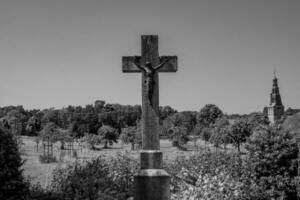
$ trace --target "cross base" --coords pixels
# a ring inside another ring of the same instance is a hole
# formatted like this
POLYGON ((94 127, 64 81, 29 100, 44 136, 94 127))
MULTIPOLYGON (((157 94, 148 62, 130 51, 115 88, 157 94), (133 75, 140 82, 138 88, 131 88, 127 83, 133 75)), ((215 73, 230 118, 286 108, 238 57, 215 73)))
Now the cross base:
POLYGON ((142 150, 140 154, 141 164, 141 169, 138 174, 134 178, 134 188, 135 186, 134 195, 134 200, 170 200, 170 176, 166 171, 162 169, 162 152, 158 150, 142 150))
POLYGON ((158 150, 142 150, 140 153, 140 157, 141 169, 162 169, 162 152, 158 150))
POLYGON ((134 178, 134 200, 169 200, 170 198, 170 176, 165 170, 161 169, 142 169, 134 178))

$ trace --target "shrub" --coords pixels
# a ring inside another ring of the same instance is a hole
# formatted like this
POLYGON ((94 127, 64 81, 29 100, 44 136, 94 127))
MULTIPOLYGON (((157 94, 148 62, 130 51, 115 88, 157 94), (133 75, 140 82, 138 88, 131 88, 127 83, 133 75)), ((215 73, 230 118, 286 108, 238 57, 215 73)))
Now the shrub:
POLYGON ((109 177, 113 182, 113 189, 118 192, 116 197, 118 198, 116 199, 126 199, 131 196, 133 196, 133 187, 134 175, 136 175, 139 169, 139 165, 138 160, 134 158, 126 153, 117 153, 116 157, 111 158, 108 162, 108 165, 112 167, 110 167, 109 177))
POLYGON ((255 131, 253 135, 250 138, 246 147, 249 152, 248 165, 250 169, 251 178, 259 187, 263 189, 266 199, 279 199, 283 200, 292 199, 297 199, 296 194, 297 163, 298 153, 297 144, 292 135, 287 132, 282 132, 271 127, 266 127, 255 131))
POLYGON ((58 193, 56 193, 52 191, 42 188, 40 184, 38 183, 34 184, 31 184, 30 187, 30 191, 29 195, 27 199, 30 200, 65 200, 62 197, 62 195, 58 193))
POLYGON ((179 148, 177 149, 186 150, 186 148, 184 146, 189 140, 187 129, 183 126, 172 126, 168 131, 168 136, 171 141, 173 146, 179 148))
POLYGON ((52 182, 50 187, 53 192, 62 193, 63 199, 98 199, 99 195, 103 196, 110 193, 110 187, 113 183, 108 179, 109 167, 106 162, 103 156, 101 156, 96 159, 89 161, 85 163, 77 163, 73 165, 69 165, 65 168, 57 168, 53 173, 53 177, 52 182))
POLYGON ((18 148, 17 142, 16 141, 11 134, 4 130, 0 128, 0 199, 4 199, 8 200, 13 199, 24 199, 28 192, 28 183, 24 179, 21 168, 23 164, 18 148))
MULTIPOLYGON (((237 193, 238 193, 237 198, 242 196, 242 184, 238 178, 242 170, 241 160, 239 155, 220 152, 213 152, 206 150, 187 157, 180 157, 166 164, 166 168, 171 177, 171 191, 173 194, 172 199, 209 199, 208 196, 211 195, 212 199, 218 199, 216 191, 212 188, 207 188, 214 184, 216 190, 220 190, 218 195, 225 191, 230 191, 232 192, 227 198, 232 197, 233 192, 237 193), (234 184, 237 189, 230 190, 230 188, 234 188, 234 184), (204 195, 203 191, 207 191, 204 195)), ((219 199, 227 199, 226 194, 223 195, 226 195, 219 199)))
POLYGON ((195 172, 191 174, 191 171, 187 170, 183 168, 178 175, 183 181, 179 184, 179 191, 173 194, 171 199, 174 200, 196 200, 194 199, 201 200, 239 200, 243 199, 243 183, 232 177, 226 170, 222 169, 216 169, 214 174, 207 173, 207 174, 200 173, 198 176, 195 172), (190 176, 194 176, 196 181, 193 185, 185 180, 190 180, 190 176))
POLYGON ((63 199, 92 199, 119 200, 126 199, 132 195, 133 183, 133 177, 138 168, 138 163, 134 158, 124 154, 117 154, 117 157, 109 159, 101 156, 93 160, 80 163, 76 163, 72 165, 69 165, 65 168, 57 168, 53 173, 53 178, 50 187, 51 191, 57 194, 61 194, 63 199))

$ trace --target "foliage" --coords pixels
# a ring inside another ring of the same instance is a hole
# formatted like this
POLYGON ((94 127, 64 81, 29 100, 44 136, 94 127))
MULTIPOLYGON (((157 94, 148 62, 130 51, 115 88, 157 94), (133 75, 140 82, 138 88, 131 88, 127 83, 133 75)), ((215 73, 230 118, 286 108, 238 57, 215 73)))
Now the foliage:
POLYGON ((221 144, 225 144, 223 145, 226 146, 226 144, 230 143, 230 137, 229 122, 226 117, 223 116, 223 117, 217 119, 215 123, 211 129, 211 135, 209 139, 211 143, 213 143, 215 147, 219 147, 221 144))
POLYGON ((62 195, 63 199, 88 199, 122 200, 132 196, 133 182, 133 175, 138 171, 138 164, 135 159, 125 154, 119 154, 114 158, 108 159, 103 156, 101 156, 96 159, 82 163, 76 163, 73 165, 69 165, 65 168, 57 168, 54 172, 52 182, 50 187, 51 191, 62 195))
POLYGON ((40 131, 41 127, 41 123, 38 119, 37 117, 33 116, 28 120, 26 127, 27 134, 33 136, 37 136, 39 131, 40 131))
POLYGON ((167 117, 176 113, 178 112, 171 107, 169 106, 160 106, 159 109, 159 116, 161 121, 165 120, 167 117))
POLYGON ((51 190, 57 193, 61 193, 64 199, 100 199, 101 196, 104 199, 112 199, 110 193, 112 192, 110 189, 113 183, 108 177, 109 171, 109 167, 107 163, 103 157, 98 157, 98 158, 88 162, 84 163, 77 163, 74 165, 69 165, 65 168, 58 168, 54 171, 51 186, 51 190))
POLYGON ((55 123, 51 122, 48 122, 44 127, 40 133, 40 137, 41 137, 43 141, 49 141, 54 142, 55 140, 56 135, 59 134, 58 127, 55 123))
MULTIPOLYGON (((121 129, 130 126, 136 126, 141 117, 141 105, 130 106, 132 105, 109 104, 102 100, 96 100, 94 104, 89 104, 84 107, 80 106, 68 106, 61 109, 56 109, 52 108, 40 110, 38 109, 26 110, 21 106, 12 106, 0 107, 0 125, 9 129, 11 133, 18 135, 31 135, 35 136, 39 131, 43 129, 46 124, 50 122, 54 123, 59 129, 68 129, 72 133, 72 137, 83 137, 85 132, 96 134, 102 124, 108 125, 116 129, 119 135, 121 133, 121 129)), ((169 106, 163 106, 159 108, 159 114, 161 122, 169 116, 178 112, 169 106)))
POLYGON ((60 129, 56 132, 57 133, 53 135, 52 140, 54 142, 55 142, 59 141, 61 144, 60 149, 64 149, 64 146, 66 142, 68 143, 72 143, 73 141, 72 133, 68 130, 64 130, 60 129))
POLYGON ((0 186, 0 199, 5 199, 9 200, 18 199, 24 199, 28 192, 28 185, 24 178, 22 174, 22 168, 23 162, 20 155, 17 144, 15 140, 12 135, 5 130, 1 129, 0 130, 0 186))
POLYGON ((87 143, 88 144, 90 149, 94 150, 97 148, 94 146, 101 144, 101 139, 98 135, 92 134, 85 134, 85 136, 82 140, 82 141, 87 143))
POLYGON ((189 157, 179 157, 173 162, 167 163, 167 170, 171 176, 171 191, 173 195, 171 199, 175 200, 184 199, 190 200, 195 199, 204 199, 202 200, 211 199, 242 199, 243 194, 243 183, 238 178, 241 171, 241 160, 239 156, 235 154, 231 154, 220 152, 214 152, 207 150, 205 151, 201 151, 189 157))
POLYGON ((186 111, 182 111, 184 112, 179 112, 169 116, 163 122, 161 130, 161 135, 169 137, 169 131, 174 127, 182 127, 186 130, 186 134, 190 134, 193 130, 196 124, 196 112, 186 111))
POLYGON ((296 199, 296 188, 295 181, 297 174, 297 162, 298 154, 297 143, 290 133, 285 131, 281 132, 273 127, 266 127, 256 130, 250 138, 246 147, 249 153, 248 166, 250 166, 253 179, 259 187, 263 188, 268 199, 296 199))
POLYGON ((116 157, 114 157, 109 160, 108 161, 108 165, 114 167, 110 167, 110 171, 109 176, 112 180, 114 182, 113 189, 119 192, 118 197, 118 199, 126 199, 131 196, 133 196, 133 181, 134 175, 136 175, 139 169, 139 165, 138 161, 127 153, 126 152, 124 153, 117 153, 116 157))
POLYGON ((250 113, 247 117, 247 119, 248 123, 252 125, 252 129, 253 128, 260 126, 265 126, 270 124, 270 120, 269 122, 267 115, 263 113, 257 112, 253 112, 255 113, 250 113))
POLYGON ((172 126, 168 131, 168 137, 171 141, 173 146, 177 147, 178 149, 185 150, 185 148, 184 146, 189 140, 187 129, 183 126, 172 126))
POLYGON ((240 145, 245 142, 246 142, 246 140, 251 134, 252 128, 251 124, 249 124, 247 120, 243 119, 239 119, 235 121, 231 126, 229 134, 230 139, 235 147, 237 147, 237 148, 240 153, 240 145))
POLYGON ((295 114, 287 117, 287 119, 283 122, 282 127, 285 130, 290 131, 296 133, 300 132, 300 112, 299 112, 295 114))
POLYGON ((25 112, 22 106, 21 108, 17 109, 10 110, 6 115, 4 119, 5 119, 8 125, 9 129, 10 132, 15 135, 20 135, 24 133, 25 127, 25 122, 27 119, 27 117, 25 112))
POLYGON ((131 150, 134 150, 134 146, 137 144, 140 145, 142 141, 141 133, 140 128, 140 126, 136 126, 132 127, 129 127, 123 128, 120 136, 121 141, 126 144, 131 144, 131 150))
POLYGON ((198 124, 200 124, 204 127, 208 127, 214 124, 217 118, 219 118, 223 116, 223 114, 222 110, 215 105, 213 104, 207 104, 201 109, 197 116, 197 120, 198 124))
POLYGON ((205 127, 204 127, 201 132, 200 137, 204 142, 205 140, 205 144, 209 141, 212 134, 212 132, 211 128, 205 127))
MULTIPOLYGON (((247 147, 249 154, 245 159, 238 154, 229 152, 202 150, 187 157, 180 156, 173 160, 164 163, 164 167, 171 176, 171 199, 174 200, 184 199, 189 200, 195 199, 212 200, 258 200, 281 199, 294 199, 295 190, 294 179, 296 177, 294 157, 298 153, 294 151, 295 145, 289 136, 276 136, 273 143, 267 144, 264 142, 257 144, 256 132, 251 138, 247 147), (267 149, 262 149, 266 145, 273 148, 267 149), (278 145, 280 141, 284 141, 282 145, 278 145)), ((62 199, 114 199, 123 200, 127 199, 133 195, 133 177, 137 172, 139 168, 138 161, 127 153, 118 153, 116 157, 108 158, 101 156, 93 160, 80 163, 75 163, 64 168, 57 168, 54 173, 52 183, 50 189, 53 194, 57 195, 62 199)), ((268 141, 271 137, 261 134, 260 137, 264 137, 263 141, 268 141)))
POLYGON ((117 143, 117 140, 119 136, 118 132, 112 127, 107 125, 103 125, 100 129, 99 127, 98 133, 101 143, 104 144, 104 148, 105 148, 109 147, 107 146, 108 144, 112 145, 114 143, 112 142, 117 143))
POLYGON ((229 175, 225 170, 219 170, 217 169, 215 175, 209 174, 202 174, 201 171, 199 176, 194 171, 191 175, 191 171, 184 169, 183 168, 177 176, 183 180, 180 186, 179 192, 174 194, 170 200, 196 200, 194 199, 201 200, 239 200, 243 199, 243 184, 229 175), (189 180, 190 176, 195 176, 196 181, 195 185, 189 183, 184 180, 189 180))
POLYGON ((27 199, 28 200, 64 200, 61 194, 54 192, 53 191, 42 188, 40 184, 38 183, 34 184, 31 184, 30 186, 29 193, 27 199))

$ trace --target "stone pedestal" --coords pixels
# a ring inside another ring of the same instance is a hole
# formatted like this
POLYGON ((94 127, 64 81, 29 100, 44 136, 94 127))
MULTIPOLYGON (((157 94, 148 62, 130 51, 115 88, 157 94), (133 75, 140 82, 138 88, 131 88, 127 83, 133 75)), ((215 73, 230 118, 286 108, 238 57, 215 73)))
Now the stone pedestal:
POLYGON ((134 178, 134 200, 170 200, 170 176, 166 171, 162 169, 162 152, 155 150, 143 150, 141 153, 141 169, 138 174, 134 178))

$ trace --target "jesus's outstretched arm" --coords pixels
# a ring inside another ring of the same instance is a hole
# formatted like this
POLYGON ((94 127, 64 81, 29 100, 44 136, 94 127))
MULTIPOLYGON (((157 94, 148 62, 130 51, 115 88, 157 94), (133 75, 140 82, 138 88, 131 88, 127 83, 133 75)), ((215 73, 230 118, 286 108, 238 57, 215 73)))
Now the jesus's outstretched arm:
POLYGON ((142 66, 141 68, 140 61, 140 60, 136 55, 134 62, 134 63, 141 71, 145 71, 145 70, 142 66))
POLYGON ((164 61, 160 64, 154 68, 155 71, 159 69, 165 65, 169 60, 166 60, 164 61))

